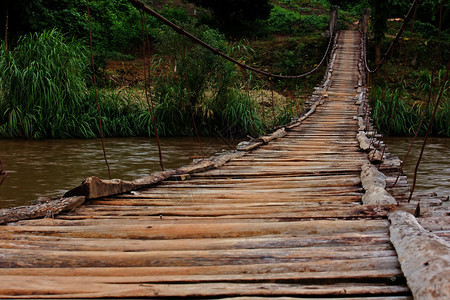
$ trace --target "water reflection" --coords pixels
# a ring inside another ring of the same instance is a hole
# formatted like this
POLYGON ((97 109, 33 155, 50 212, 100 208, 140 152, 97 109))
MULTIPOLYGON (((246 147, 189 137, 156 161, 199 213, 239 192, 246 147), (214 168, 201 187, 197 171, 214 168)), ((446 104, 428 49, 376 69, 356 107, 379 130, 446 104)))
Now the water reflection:
MULTIPOLYGON (((419 166, 415 191, 428 192, 433 192, 441 196, 446 196, 450 195, 450 164, 449 160, 450 156, 450 138, 428 138, 423 157, 419 166)), ((408 178, 408 182, 411 186, 413 182, 414 171, 423 141, 423 139, 417 139, 407 160, 404 164, 404 171, 408 178)), ((391 153, 396 155, 403 160, 410 144, 411 138, 397 137, 391 137, 385 139, 391 153)))
MULTIPOLYGON (((45 140, 41 141, 19 140, 0 140, 0 154, 4 167, 8 172, 8 176, 0 189, 0 204, 2 208, 28 204, 39 196, 58 196, 81 183, 83 179, 89 176, 97 176, 101 178, 108 178, 107 171, 103 158, 103 154, 99 140, 45 140)), ((105 141, 112 177, 130 180, 160 170, 157 147, 154 139, 142 138, 112 138, 105 141)), ((200 156, 200 146, 195 138, 187 137, 179 137, 175 138, 161 138, 163 152, 164 164, 166 168, 176 168, 191 162, 191 156, 200 156)), ((218 138, 202 138, 203 150, 205 155, 209 156, 231 148, 218 138)))

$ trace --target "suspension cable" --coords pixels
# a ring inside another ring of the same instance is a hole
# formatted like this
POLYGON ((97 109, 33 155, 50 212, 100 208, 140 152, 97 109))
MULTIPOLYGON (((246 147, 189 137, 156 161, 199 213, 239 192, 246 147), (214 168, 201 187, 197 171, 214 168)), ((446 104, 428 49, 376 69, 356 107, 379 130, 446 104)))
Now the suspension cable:
POLYGON ((144 77, 145 95, 147 104, 151 115, 154 132, 157 143, 159 158, 160 167, 164 172, 164 167, 162 153, 159 136, 156 119, 156 116, 154 110, 154 105, 152 99, 152 94, 149 90, 150 80, 147 76, 147 68, 146 49, 146 45, 149 46, 149 40, 148 36, 146 20, 142 11, 141 13, 141 23, 143 39, 143 44, 144 66, 144 77))
POLYGON ((138 0, 129 0, 133 6, 134 6, 139 10, 141 10, 151 15, 160 21, 173 29, 177 32, 187 37, 196 43, 211 51, 211 52, 222 57, 244 69, 246 69, 265 76, 270 77, 281 79, 296 79, 304 77, 311 74, 317 70, 322 65, 326 58, 331 48, 331 45, 335 34, 331 31, 329 42, 325 53, 320 62, 316 67, 309 71, 305 73, 297 75, 287 76, 270 73, 251 66, 245 64, 227 55, 210 45, 186 31, 181 27, 175 24, 144 4, 144 3, 138 0))
POLYGON ((414 136, 411 141, 403 160, 401 161, 400 168, 395 181, 391 186, 392 188, 396 185, 403 170, 404 163, 407 159, 418 136, 426 116, 432 97, 432 92, 434 88, 434 84, 433 77, 434 79, 434 74, 439 63, 440 49, 440 45, 442 25, 443 0, 441 0, 440 5, 440 9, 439 26, 437 46, 436 50, 435 59, 435 63, 432 70, 431 75, 430 90, 428 96, 428 100, 425 107, 423 112, 417 129, 414 136))
MULTIPOLYGON (((398 41, 411 17, 414 10, 414 7, 418 4, 418 0, 415 0, 409 9, 408 13, 407 14, 404 18, 403 24, 402 25, 398 31, 394 39, 391 43, 388 49, 383 56, 382 60, 380 62, 374 69, 370 69, 367 60, 367 55, 365 50, 364 52, 364 61, 366 69, 369 73, 376 73, 385 62, 386 61, 389 54, 393 49, 395 45, 398 41)), ((366 34, 363 34, 362 37, 365 41, 365 45, 364 49, 366 50, 367 48, 366 44, 367 38, 366 34)))
POLYGON ((413 183, 408 201, 408 203, 410 202, 415 188, 417 176, 418 168, 421 161, 427 140, 428 137, 430 133, 435 116, 441 100, 442 98, 443 92, 447 83, 448 79, 448 72, 450 68, 450 60, 447 64, 447 68, 445 76, 440 90, 439 95, 436 101, 432 116, 429 122, 427 130, 422 146, 420 154, 415 167, 413 183))
POLYGON ((88 15, 89 33, 90 51, 92 68, 93 74, 93 80, 96 99, 97 109, 98 113, 99 125, 100 135, 102 147, 104 158, 108 171, 109 179, 111 179, 111 172, 107 157, 106 149, 105 148, 103 132, 101 115, 99 101, 98 93, 97 88, 95 72, 94 58, 93 51, 92 37, 91 28, 91 22, 89 6, 89 2, 90 1, 86 0, 87 12, 88 15))

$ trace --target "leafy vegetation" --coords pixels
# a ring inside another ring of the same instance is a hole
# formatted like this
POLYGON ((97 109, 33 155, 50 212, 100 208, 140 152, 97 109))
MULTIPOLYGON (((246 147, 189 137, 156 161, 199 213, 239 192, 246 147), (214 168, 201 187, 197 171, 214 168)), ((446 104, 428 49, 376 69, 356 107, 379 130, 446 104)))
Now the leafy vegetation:
MULTIPOLYGON (((414 71, 409 74, 403 85, 399 88, 389 84, 388 87, 378 87, 370 93, 370 98, 374 109, 373 114, 378 130, 387 134, 388 127, 391 126, 390 135, 415 135, 423 115, 425 115, 423 125, 418 133, 423 136, 426 132, 437 100, 437 96, 440 88, 443 83, 444 70, 441 70, 431 79, 431 72, 426 69, 421 71, 414 71), (427 105, 431 91, 432 97, 430 103, 427 105)), ((435 117, 430 133, 435 136, 450 137, 450 105, 449 101, 445 101, 449 95, 449 83, 447 82, 443 91, 443 96, 435 117)))
POLYGON ((189 0, 192 2, 200 6, 210 9, 214 17, 214 21, 223 31, 235 33, 241 31, 243 27, 251 26, 256 20, 264 20, 268 18, 271 10, 271 6, 268 0, 249 0, 245 1, 235 0, 189 0))
MULTIPOLYGON (((85 2, 77 0, 19 0, 2 2, 1 6, 9 12, 9 52, 3 47, 0 54, 0 136, 37 138, 96 137, 99 133, 95 103, 92 91, 86 45, 88 28, 85 2)), ((323 72, 319 71, 303 80, 273 81, 250 74, 186 40, 153 18, 147 17, 147 29, 150 35, 152 59, 151 76, 151 99, 155 108, 158 130, 163 135, 193 135, 192 118, 202 135, 228 132, 239 135, 262 133, 270 127, 290 120, 301 108, 301 101, 293 100, 308 94, 321 78, 323 72), (271 88, 292 98, 276 102, 272 109, 270 92, 271 88)), ((328 27, 328 9, 337 1, 277 0, 236 1, 193 1, 210 11, 200 8, 194 16, 194 6, 180 1, 157 1, 156 10, 222 51, 250 64, 279 74, 292 75, 301 73, 314 67, 325 50, 327 41, 321 35, 328 27), (247 34, 248 39, 227 41, 221 31, 238 37, 247 34), (220 29, 212 29, 208 24, 220 29)), ((100 92, 102 117, 106 136, 153 135, 152 115, 143 103, 142 36, 139 12, 125 0, 99 0, 90 2, 96 61, 103 88, 100 92), (128 81, 114 79, 113 75, 127 76, 125 65, 133 65, 133 78, 128 81), (108 67, 112 60, 123 67, 111 71, 108 67)), ((418 40, 407 73, 429 65, 430 47, 435 47, 437 31, 436 0, 422 1, 416 26, 418 40)), ((413 115, 409 107, 420 108, 425 95, 405 86, 420 86, 421 76, 406 76, 404 88, 397 87, 394 80, 388 84, 389 89, 380 95, 374 87, 374 94, 385 102, 375 101, 380 115, 389 114, 390 104, 396 96, 404 100, 404 112, 413 115)), ((349 24, 356 23, 363 8, 370 4, 375 11, 385 5, 368 0, 354 1, 340 1, 340 21, 349 24)), ((410 3, 406 1, 388 0, 389 10, 382 14, 383 20, 400 14, 410 3)), ((441 62, 448 58, 449 41, 448 25, 443 25, 441 62)), ((390 38, 380 34, 380 50, 388 43, 390 38)), ((374 48, 376 41, 369 44, 371 63, 374 58, 374 48)), ((408 123, 400 128, 412 131, 413 125, 408 123)), ((5 24, 5 15, 0 14, 0 24, 5 24)), ((388 21, 388 29, 395 32, 396 28, 388 21)), ((446 134, 442 129, 435 129, 434 134, 446 134)), ((374 84, 382 84, 381 78, 374 80, 374 84)), ((448 5, 445 4, 444 15, 448 15, 448 5)), ((448 119, 440 117, 445 127, 448 119)))

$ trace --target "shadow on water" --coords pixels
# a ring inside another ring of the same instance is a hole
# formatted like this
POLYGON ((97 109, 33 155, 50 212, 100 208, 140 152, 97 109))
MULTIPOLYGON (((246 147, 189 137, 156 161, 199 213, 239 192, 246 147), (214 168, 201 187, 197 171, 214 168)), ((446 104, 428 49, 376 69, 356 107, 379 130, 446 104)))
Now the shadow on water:
MULTIPOLYGON (((428 138, 423 157, 419 166, 415 191, 420 192, 433 192, 441 196, 446 196, 450 195, 450 138, 436 138, 428 138)), ((410 187, 413 182, 414 171, 422 145, 424 139, 417 139, 407 160, 404 164, 404 172, 407 176, 410 187)), ((388 146, 390 152, 396 155, 401 159, 403 159, 407 151, 410 144, 411 138, 406 137, 390 137, 384 139, 388 146)))
MULTIPOLYGON (((80 184, 86 177, 97 176, 104 179, 108 177, 100 142, 99 140, 84 140, 80 139, 62 140, 50 140, 34 141, 13 139, 15 140, 1 140, 0 156, 8 173, 8 177, 0 188, 0 207, 3 208, 29 204, 40 196, 61 196, 66 191, 80 184)), ((105 141, 112 177, 127 180, 138 178, 160 170, 157 147, 154 139, 144 138, 110 138, 105 141)), ((161 138, 165 169, 176 168, 191 162, 191 156, 201 156, 200 147, 196 139, 191 137, 178 137, 174 138, 161 138)), ((216 138, 202 138, 204 156, 210 156, 231 148, 222 141, 216 138)))

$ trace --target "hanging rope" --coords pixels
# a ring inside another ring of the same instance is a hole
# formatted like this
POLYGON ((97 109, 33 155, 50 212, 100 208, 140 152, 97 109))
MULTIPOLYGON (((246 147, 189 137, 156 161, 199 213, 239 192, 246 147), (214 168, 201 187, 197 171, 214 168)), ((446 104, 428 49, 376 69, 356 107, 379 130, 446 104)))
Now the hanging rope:
POLYGON ((251 74, 248 74, 246 70, 244 69, 242 69, 244 79, 246 83, 245 85, 246 87, 246 91, 247 97, 250 113, 252 124, 253 132, 253 136, 257 138, 258 134, 255 123, 254 115, 254 111, 251 99, 250 92, 250 86, 251 74))
POLYGON ((196 43, 200 45, 218 55, 237 65, 243 69, 246 69, 265 76, 270 77, 281 79, 296 79, 304 77, 311 74, 317 70, 322 65, 326 58, 331 48, 332 42, 335 35, 334 33, 331 33, 328 45, 324 55, 319 63, 316 67, 309 71, 305 73, 297 75, 290 76, 286 76, 275 74, 258 69, 247 65, 227 55, 191 34, 187 32, 181 27, 175 24, 153 10, 140 1, 138 0, 129 0, 133 6, 134 6, 139 10, 143 11, 151 15, 160 21, 173 29, 177 32, 187 37, 196 43))
POLYGON ((411 25, 410 34, 410 39, 409 44, 407 49, 406 54, 404 57, 403 64, 403 69, 402 74, 401 85, 403 85, 405 73, 406 73, 406 67, 410 51, 411 51, 412 46, 414 38, 414 30, 417 13, 418 4, 417 6, 416 4, 414 11, 413 20, 411 25))
POLYGON ((433 78, 440 60, 440 48, 442 24, 443 0, 441 0, 440 5, 440 9, 439 26, 437 46, 436 50, 435 59, 435 63, 432 70, 431 75, 430 90, 428 95, 428 99, 424 110, 423 111, 418 127, 412 140, 411 141, 406 154, 403 160, 401 161, 400 168, 395 181, 390 187, 394 187, 398 182, 399 178, 403 171, 403 165, 407 160, 414 144, 418 136, 421 129, 430 104, 432 97, 432 92, 434 88, 434 83, 433 78))
POLYGON ((441 87, 438 98, 437 98, 433 112, 433 113, 429 122, 427 130, 418 159, 415 167, 413 183, 408 201, 408 203, 410 202, 415 188, 417 176, 418 168, 421 161, 427 140, 428 137, 431 130, 434 119, 438 108, 442 98, 443 92, 447 83, 448 79, 448 72, 450 68, 450 62, 447 63, 447 68, 444 80, 441 87))
POLYGON ((9 20, 9 1, 7 1, 6 4, 6 14, 5 19, 6 17, 5 28, 5 41, 4 39, 5 45, 5 50, 8 51, 8 38, 9 20))
POLYGON ((143 44, 144 66, 144 77, 145 95, 148 108, 151 114, 152 122, 153 127, 158 149, 159 157, 160 169, 164 171, 164 167, 162 153, 156 120, 156 116, 154 110, 154 106, 152 97, 153 96, 150 90, 149 92, 150 80, 150 71, 147 78, 147 66, 146 51, 147 47, 149 48, 149 39, 147 30, 147 26, 145 16, 141 10, 141 23, 143 39, 143 44))
POLYGON ((200 148, 200 152, 202 159, 204 156, 203 147, 202 142, 200 137, 195 119, 191 94, 190 84, 188 76, 187 67, 188 63, 186 53, 186 45, 184 40, 183 42, 183 48, 184 66, 184 70, 185 82, 188 95, 191 118, 193 126, 197 141, 199 144, 200 148))
POLYGON ((274 86, 273 88, 274 82, 273 84, 272 78, 269 78, 269 80, 271 91, 271 106, 272 110, 273 126, 275 129, 276 125, 276 118, 274 100, 274 86))
POLYGON ((5 180, 7 176, 7 171, 4 170, 3 165, 0 157, 0 185, 2 185, 5 180))
POLYGON ((88 15, 89 33, 90 51, 92 68, 93 74, 93 80, 95 92, 97 108, 98 113, 99 125, 100 135, 102 147, 104 158, 108 171, 108 174, 110 180, 111 178, 111 172, 107 157, 104 141, 103 131, 102 124, 99 100, 96 81, 95 70, 94 59, 93 50, 92 39, 91 26, 91 22, 89 6, 89 0, 86 0, 87 12, 88 15))
POLYGON ((385 62, 387 59, 387 57, 391 52, 401 36, 406 26, 410 19, 415 6, 418 4, 418 0, 415 0, 411 6, 407 14, 404 18, 403 24, 402 25, 396 35, 394 39, 391 43, 388 49, 383 56, 382 60, 380 62, 374 69, 370 69, 367 60, 366 50, 367 48, 367 38, 366 34, 363 34, 362 37, 365 41, 364 45, 364 61, 367 72, 372 73, 376 73, 385 62))

